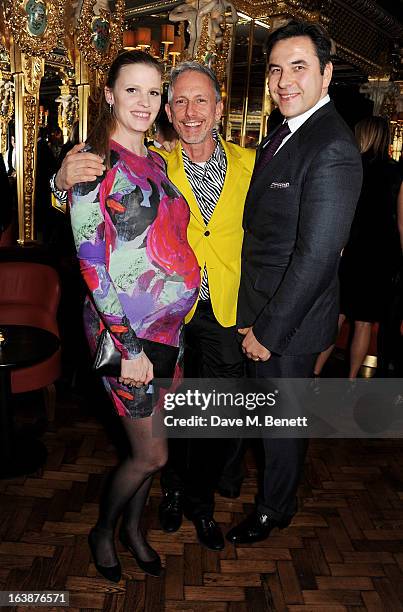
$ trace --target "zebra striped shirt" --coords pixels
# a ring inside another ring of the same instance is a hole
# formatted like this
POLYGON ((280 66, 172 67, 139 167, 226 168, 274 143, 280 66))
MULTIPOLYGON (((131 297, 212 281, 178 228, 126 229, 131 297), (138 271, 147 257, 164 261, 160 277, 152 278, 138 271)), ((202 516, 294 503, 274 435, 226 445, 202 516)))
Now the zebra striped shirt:
MULTIPOLYGON (((182 148, 182 151, 185 173, 190 184, 204 221, 207 227, 215 208, 221 194, 225 179, 227 167, 227 159, 223 148, 219 140, 217 132, 214 129, 213 134, 216 145, 214 150, 208 161, 201 163, 194 163, 188 156, 182 148)), ((199 296, 200 300, 208 300, 210 296, 208 282, 207 270, 205 266, 199 296)))

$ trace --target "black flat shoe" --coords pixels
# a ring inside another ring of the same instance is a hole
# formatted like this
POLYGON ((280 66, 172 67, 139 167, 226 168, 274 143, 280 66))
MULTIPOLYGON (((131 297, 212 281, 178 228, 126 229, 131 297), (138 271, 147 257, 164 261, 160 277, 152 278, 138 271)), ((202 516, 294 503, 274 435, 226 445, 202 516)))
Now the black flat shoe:
POLYGON ((225 545, 223 536, 220 527, 213 518, 205 517, 190 518, 196 529, 199 543, 211 550, 218 551, 223 550, 225 545))
POLYGON ((256 542, 264 540, 269 536, 271 531, 275 528, 284 529, 290 524, 292 517, 285 517, 280 520, 275 520, 269 517, 267 514, 259 512, 254 512, 238 525, 231 529, 226 535, 226 539, 230 542, 236 544, 243 544, 256 542))
POLYGON ((137 564, 145 573, 152 576, 157 577, 161 576, 162 570, 161 560, 157 552, 153 549, 152 549, 156 556, 155 560, 149 561, 145 561, 139 558, 135 550, 128 540, 125 531, 121 529, 119 533, 119 537, 120 541, 125 548, 131 553, 137 564))
POLYGON ((98 572, 105 578, 110 581, 117 583, 121 580, 122 573, 121 568, 120 562, 112 566, 104 566, 97 563, 96 558, 95 549, 93 541, 93 538, 96 533, 97 529, 93 528, 90 532, 88 536, 88 542, 91 553, 93 558, 94 564, 98 572))
POLYGON ((179 530, 182 523, 183 513, 183 495, 181 491, 173 490, 168 490, 163 493, 163 497, 159 506, 159 519, 162 530, 168 533, 173 533, 179 530))

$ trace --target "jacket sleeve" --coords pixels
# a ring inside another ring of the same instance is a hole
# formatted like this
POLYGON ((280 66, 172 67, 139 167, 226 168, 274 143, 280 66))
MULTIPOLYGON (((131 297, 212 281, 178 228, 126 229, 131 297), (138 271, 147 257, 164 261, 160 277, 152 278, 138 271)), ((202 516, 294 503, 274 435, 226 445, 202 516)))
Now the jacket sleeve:
POLYGON ((322 147, 310 164, 300 194, 300 204, 297 236, 293 255, 278 290, 259 315, 253 327, 254 334, 259 342, 273 352, 282 354, 308 313, 322 293, 328 288, 337 273, 340 254, 347 241, 362 183, 362 168, 361 159, 357 149, 352 141, 340 139, 322 147))
POLYGON ((109 273, 107 265, 106 221, 100 205, 99 193, 102 180, 91 183, 78 184, 72 191, 70 195, 70 211, 72 228, 81 272, 97 310, 105 326, 110 332, 124 359, 132 359, 137 357, 142 349, 141 341, 137 337, 121 304, 118 293, 109 273))

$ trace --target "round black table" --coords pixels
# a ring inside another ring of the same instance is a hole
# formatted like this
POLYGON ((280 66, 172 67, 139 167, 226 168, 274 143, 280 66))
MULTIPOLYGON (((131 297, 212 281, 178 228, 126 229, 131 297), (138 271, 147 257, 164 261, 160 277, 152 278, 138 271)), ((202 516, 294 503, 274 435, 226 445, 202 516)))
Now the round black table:
POLYGON ((20 433, 15 430, 14 423, 14 417, 11 405, 11 371, 18 368, 29 367, 49 358, 58 348, 60 343, 58 338, 50 332, 39 328, 22 325, 4 325, 0 324, 0 332, 4 338, 4 342, 0 342, 0 478, 8 478, 34 472, 46 461, 47 451, 43 443, 26 433, 20 433))

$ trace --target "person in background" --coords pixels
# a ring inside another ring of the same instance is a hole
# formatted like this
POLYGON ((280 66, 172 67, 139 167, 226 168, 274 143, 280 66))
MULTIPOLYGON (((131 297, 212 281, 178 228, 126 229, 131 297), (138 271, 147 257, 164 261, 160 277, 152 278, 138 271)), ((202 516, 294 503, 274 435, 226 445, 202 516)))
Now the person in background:
MULTIPOLYGON (((105 577, 116 582, 121 578, 121 567, 117 557, 114 541, 114 532, 118 518, 123 514, 120 539, 146 573, 156 576, 161 574, 161 561, 156 551, 148 544, 140 527, 140 521, 154 474, 165 463, 167 455, 166 439, 152 436, 153 391, 154 365, 143 350, 142 339, 148 339, 166 345, 180 347, 179 360, 183 360, 182 327, 184 318, 197 299, 200 281, 200 273, 196 258, 187 240, 186 234, 190 211, 178 189, 167 179, 163 160, 144 146, 144 136, 156 117, 161 105, 161 66, 155 58, 141 51, 127 51, 117 55, 110 68, 97 120, 85 146, 105 161, 105 171, 91 180, 77 184, 71 191, 71 223, 82 274, 87 286, 87 296, 84 306, 84 324, 91 353, 95 352, 100 333, 106 328, 121 356, 121 372, 119 377, 102 377, 115 411, 119 416, 129 444, 129 453, 113 473, 101 500, 97 522, 89 535, 89 544, 97 569, 105 577)), ((175 378, 179 375, 180 363, 177 363, 175 378)))
POLYGON ((55 159, 58 159, 63 145, 63 133, 58 124, 50 131, 49 145, 53 155, 55 159))
POLYGON ((170 150, 175 146, 178 139, 178 135, 169 120, 164 108, 162 108, 160 113, 157 118, 154 124, 154 128, 153 141, 151 141, 150 145, 154 145, 158 150, 164 147, 168 147, 170 150))
POLYGON ((49 137, 47 128, 41 127, 39 130, 37 144, 37 158, 35 188, 35 222, 38 238, 45 244, 49 245, 54 241, 55 227, 55 215, 60 214, 56 211, 52 210, 50 179, 57 167, 56 161, 49 145, 49 137))
POLYGON ((2 174, 2 180, 3 186, 1 191, 3 204, 2 225, 3 238, 2 243, 8 245, 13 243, 15 230, 18 224, 18 200, 17 191, 16 168, 16 157, 15 138, 13 130, 10 127, 9 136, 9 145, 5 153, 1 156, 2 174), (7 183, 4 181, 7 177, 7 183))
MULTIPOLYGON (((399 235, 400 249, 400 263, 393 282, 391 299, 386 310, 386 312, 379 325, 377 347, 378 351, 377 360, 377 376, 384 377, 392 376, 402 378, 403 376, 403 183, 402 181, 397 198, 397 226, 399 235)), ((398 165, 401 177, 403 177, 403 170, 402 159, 400 158, 398 165)))
POLYGON ((79 121, 77 120, 72 125, 68 139, 62 146, 59 154, 57 158, 57 165, 59 169, 64 159, 67 154, 75 145, 79 143, 79 121))
MULTIPOLYGON (((402 176, 398 163, 389 157, 390 132, 387 120, 382 117, 372 116, 361 121, 356 125, 355 132, 362 158, 363 168, 363 184, 349 238, 341 259, 339 274, 341 299, 340 306, 339 330, 347 317, 354 329, 350 348, 349 379, 355 379, 368 352, 373 324, 382 322, 382 328, 379 339, 380 354, 379 359, 380 370, 385 370, 382 361, 386 356, 389 332, 383 335, 389 325, 385 322, 391 317, 386 313, 393 299, 393 288, 401 257, 401 249, 398 225, 398 203, 403 197, 402 176)), ((315 368, 315 374, 319 375, 334 346, 332 345, 318 357, 315 368)))
MULTIPOLYGON (((65 322, 60 328, 61 338, 63 379, 67 389, 71 390, 80 388, 85 389, 88 373, 89 361, 82 323, 82 304, 85 294, 85 284, 80 273, 71 227, 69 206, 65 206, 58 210, 52 206, 51 214, 52 234, 52 252, 59 265, 59 273, 62 287, 61 298, 59 306, 59 318, 65 322), (76 350, 79 345, 83 350, 76 350)), ((59 168, 68 152, 79 142, 79 120, 73 123, 68 139, 62 146, 57 162, 57 168, 59 168)))
POLYGON ((9 145, 4 155, 3 154, 4 164, 6 169, 7 175, 11 177, 15 177, 16 171, 16 157, 15 142, 15 138, 14 134, 10 134, 10 138, 9 145))
POLYGON ((3 158, 4 157, 0 156, 0 191, 1 195, 0 206, 0 244, 2 236, 4 241, 5 233, 9 228, 12 221, 13 209, 12 191, 9 182, 3 158))
MULTIPOLYGON (((403 184, 399 191, 397 205, 397 221, 400 240, 400 247, 403 254, 403 184)), ((400 163, 399 166, 401 172, 401 176, 403 176, 403 171, 402 166, 400 163)))

